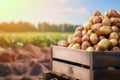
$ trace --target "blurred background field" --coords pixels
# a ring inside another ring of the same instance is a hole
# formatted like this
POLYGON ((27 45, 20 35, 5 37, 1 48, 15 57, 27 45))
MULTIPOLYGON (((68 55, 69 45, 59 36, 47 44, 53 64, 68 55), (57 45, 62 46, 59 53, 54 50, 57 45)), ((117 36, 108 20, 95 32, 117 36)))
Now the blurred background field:
POLYGON ((0 35, 0 43, 1 47, 3 45, 5 45, 13 47, 21 47, 25 45, 26 44, 30 44, 30 43, 35 45, 42 46, 50 46, 52 44, 56 45, 58 41, 63 39, 66 40, 67 40, 67 37, 73 33, 71 32, 1 32, 0 35))

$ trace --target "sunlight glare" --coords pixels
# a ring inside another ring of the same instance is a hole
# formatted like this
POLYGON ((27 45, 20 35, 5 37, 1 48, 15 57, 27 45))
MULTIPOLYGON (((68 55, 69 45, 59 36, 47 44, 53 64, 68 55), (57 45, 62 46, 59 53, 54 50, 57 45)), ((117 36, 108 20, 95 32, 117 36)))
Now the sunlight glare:
POLYGON ((7 0, 0 0, 0 5, 2 5, 6 4, 7 0))

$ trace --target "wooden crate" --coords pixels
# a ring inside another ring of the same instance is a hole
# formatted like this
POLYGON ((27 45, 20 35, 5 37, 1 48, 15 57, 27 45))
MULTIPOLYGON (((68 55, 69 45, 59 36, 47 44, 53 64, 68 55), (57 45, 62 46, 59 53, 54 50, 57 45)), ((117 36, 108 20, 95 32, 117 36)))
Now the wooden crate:
POLYGON ((55 72, 49 72, 44 74, 44 78, 42 79, 47 80, 79 80, 72 77, 62 74, 55 72))
POLYGON ((119 68, 120 67, 120 52, 100 52, 96 51, 94 52, 90 52, 78 50, 62 47, 57 46, 53 46, 52 49, 52 71, 59 72, 57 73, 62 73, 67 75, 72 76, 80 80, 120 80, 120 71, 119 69, 117 70, 111 70, 109 71, 105 69, 108 67, 115 67, 119 68))

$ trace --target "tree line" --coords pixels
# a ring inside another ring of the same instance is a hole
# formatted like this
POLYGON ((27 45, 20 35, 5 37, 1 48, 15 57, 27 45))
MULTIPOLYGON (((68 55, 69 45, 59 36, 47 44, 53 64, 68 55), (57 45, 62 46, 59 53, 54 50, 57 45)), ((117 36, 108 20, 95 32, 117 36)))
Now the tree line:
POLYGON ((30 23, 31 22, 23 22, 21 21, 16 23, 14 22, 9 22, 11 23, 4 22, 0 23, 0 32, 20 32, 29 31, 33 31, 48 32, 72 32, 76 29, 75 28, 79 26, 80 25, 66 24, 68 23, 60 24, 51 24, 47 22, 39 23, 38 24, 36 27, 35 25, 30 23))

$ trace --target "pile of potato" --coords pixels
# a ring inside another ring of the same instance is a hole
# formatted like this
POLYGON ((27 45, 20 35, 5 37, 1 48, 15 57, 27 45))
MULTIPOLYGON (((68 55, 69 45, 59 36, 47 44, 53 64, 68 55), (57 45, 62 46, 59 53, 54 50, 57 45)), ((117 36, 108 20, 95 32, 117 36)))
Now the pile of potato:
POLYGON ((60 46, 67 47, 75 49, 79 49, 89 51, 120 51, 120 12, 119 12, 115 10, 109 10, 105 12, 103 16, 99 11, 95 11, 88 21, 82 26, 80 26, 75 29, 75 33, 73 35, 69 36, 67 41, 63 40, 59 41, 58 44, 60 46))

